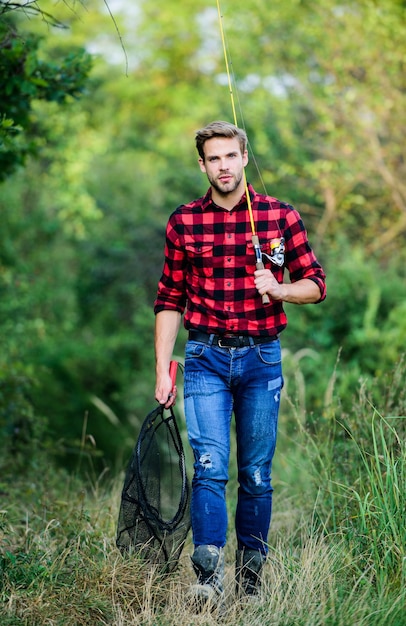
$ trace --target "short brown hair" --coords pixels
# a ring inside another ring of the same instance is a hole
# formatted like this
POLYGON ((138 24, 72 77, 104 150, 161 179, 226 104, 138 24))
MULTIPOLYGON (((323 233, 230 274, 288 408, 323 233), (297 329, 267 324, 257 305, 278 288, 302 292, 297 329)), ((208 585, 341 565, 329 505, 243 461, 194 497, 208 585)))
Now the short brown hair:
POLYGON ((225 121, 213 121, 205 127, 197 131, 195 136, 197 152, 204 162, 204 145, 206 141, 214 137, 219 137, 232 138, 237 137, 240 144, 241 153, 244 154, 247 147, 247 141, 248 143, 246 132, 233 124, 225 121))

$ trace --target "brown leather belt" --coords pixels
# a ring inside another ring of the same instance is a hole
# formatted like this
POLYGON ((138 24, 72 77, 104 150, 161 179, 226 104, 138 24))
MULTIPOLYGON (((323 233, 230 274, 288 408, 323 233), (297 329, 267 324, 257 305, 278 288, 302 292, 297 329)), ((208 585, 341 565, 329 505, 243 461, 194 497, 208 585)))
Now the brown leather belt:
POLYGON ((189 333, 189 340, 200 342, 211 345, 218 346, 222 348, 237 348, 273 342, 278 339, 278 335, 270 336, 258 336, 236 335, 229 334, 223 335, 210 334, 199 331, 191 330, 189 333))

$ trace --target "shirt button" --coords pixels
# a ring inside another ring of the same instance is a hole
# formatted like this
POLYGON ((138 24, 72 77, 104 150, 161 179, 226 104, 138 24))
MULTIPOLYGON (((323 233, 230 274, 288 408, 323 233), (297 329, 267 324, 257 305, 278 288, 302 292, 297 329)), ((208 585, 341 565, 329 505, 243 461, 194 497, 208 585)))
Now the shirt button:
POLYGON ((227 286, 230 287, 232 283, 231 282, 227 282, 227 286))
POLYGON ((227 259, 227 263, 228 261, 230 264, 231 260, 231 257, 228 257, 227 259))

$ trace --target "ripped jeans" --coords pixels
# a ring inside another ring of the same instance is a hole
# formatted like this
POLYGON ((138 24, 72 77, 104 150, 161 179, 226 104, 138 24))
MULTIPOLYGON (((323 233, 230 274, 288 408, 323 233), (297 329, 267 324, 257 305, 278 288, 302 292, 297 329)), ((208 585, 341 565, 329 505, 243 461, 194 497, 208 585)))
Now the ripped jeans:
POLYGON ((194 455, 194 468, 191 513, 194 546, 211 544, 220 547, 225 545, 228 524, 226 502, 230 448, 230 431, 232 414, 234 411, 236 430, 238 481, 239 485, 235 521, 238 549, 248 548, 267 553, 267 541, 272 509, 271 467, 276 443, 278 416, 281 390, 283 385, 280 340, 267 343, 239 348, 223 348, 189 340, 186 344, 184 382, 185 410, 189 441, 194 455))

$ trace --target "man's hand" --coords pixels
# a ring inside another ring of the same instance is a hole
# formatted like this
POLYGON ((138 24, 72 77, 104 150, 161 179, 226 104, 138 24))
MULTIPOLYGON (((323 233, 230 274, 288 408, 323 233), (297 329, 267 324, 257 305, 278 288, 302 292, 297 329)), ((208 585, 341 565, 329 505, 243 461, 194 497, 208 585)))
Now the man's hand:
POLYGON ((157 376, 157 379, 155 391, 155 398, 159 403, 164 405, 166 409, 176 404, 177 390, 176 384, 173 386, 172 380, 170 376, 168 371, 167 375, 157 376))
POLYGON ((271 271, 272 270, 266 269, 255 270, 254 276, 254 280, 255 286, 260 294, 261 295, 268 294, 271 299, 275 301, 283 300, 284 289, 284 285, 279 283, 278 282, 271 271))
POLYGON ((305 278, 292 283, 278 283, 270 269, 255 270, 254 277, 254 284, 261 296, 266 292, 273 301, 282 301, 298 305, 314 303, 319 302, 321 295, 320 290, 317 284, 313 280, 305 278))
POLYGON ((158 402, 168 408, 175 404, 177 391, 174 381, 171 377, 170 371, 172 354, 180 324, 181 316, 179 312, 170 310, 163 310, 156 315, 155 330, 156 377, 155 397, 158 402))

